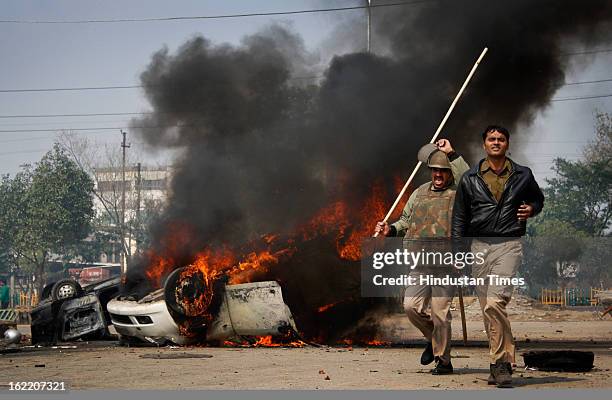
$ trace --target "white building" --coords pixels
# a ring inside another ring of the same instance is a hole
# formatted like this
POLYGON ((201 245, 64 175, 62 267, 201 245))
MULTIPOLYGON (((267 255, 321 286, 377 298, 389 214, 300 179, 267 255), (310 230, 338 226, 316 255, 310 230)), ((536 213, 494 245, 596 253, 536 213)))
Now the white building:
MULTIPOLYGON (((163 208, 168 197, 169 183, 173 174, 173 168, 168 166, 155 167, 143 166, 139 164, 125 167, 125 239, 130 250, 129 254, 134 254, 138 250, 138 239, 132 230, 134 226, 141 225, 150 211, 163 208)), ((123 184, 123 175, 121 167, 97 167, 94 172, 94 178, 96 194, 94 198, 94 208, 97 218, 102 221, 102 225, 117 229, 121 226, 123 184)), ((105 263, 113 263, 120 262, 118 249, 112 254, 102 254, 99 261, 105 263)))

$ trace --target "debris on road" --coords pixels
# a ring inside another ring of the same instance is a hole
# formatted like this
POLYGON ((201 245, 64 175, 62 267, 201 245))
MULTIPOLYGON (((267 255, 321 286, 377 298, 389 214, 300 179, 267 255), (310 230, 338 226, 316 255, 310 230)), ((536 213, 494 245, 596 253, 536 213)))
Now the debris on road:
POLYGON ((534 368, 538 370, 545 371, 583 372, 590 371, 594 365, 594 353, 590 351, 561 350, 543 351, 530 351, 522 354, 524 359, 526 368, 530 369, 534 368))
POLYGON ((212 358, 213 356, 209 354, 186 353, 185 352, 181 353, 173 353, 165 354, 161 353, 147 354, 143 354, 138 357, 148 359, 181 359, 212 358))

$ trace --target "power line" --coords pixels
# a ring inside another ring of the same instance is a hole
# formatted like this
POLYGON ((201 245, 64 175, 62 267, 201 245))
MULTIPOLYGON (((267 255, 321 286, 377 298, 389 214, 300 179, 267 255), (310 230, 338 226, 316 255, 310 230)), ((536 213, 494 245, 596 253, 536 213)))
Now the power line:
MULTIPOLYGON (((0 140, 0 143, 7 143, 22 142, 29 141, 42 140, 46 140, 53 139, 53 136, 46 135, 44 136, 30 137, 26 138, 12 139, 4 140, 0 140)), ((98 131, 100 132, 90 131, 92 132, 87 132, 88 135, 99 134, 103 134, 101 133, 107 134, 107 132, 105 131, 98 131)), ((131 143, 142 144, 142 142, 133 142, 131 143)), ((79 132, 75 132, 76 135, 79 132)))
POLYGON ((123 113, 84 113, 62 114, 35 114, 13 115, 0 115, 0 118, 39 118, 62 117, 78 117, 101 116, 118 116, 141 115, 146 115, 155 114, 152 112, 127 112, 123 113))
POLYGON ((66 128, 44 129, 29 129, 7 130, 0 130, 0 133, 9 133, 32 132, 47 132, 68 131, 87 131, 110 130, 120 130, 124 128, 120 127, 108 127, 110 128, 103 127, 98 128, 66 128))
POLYGON ((12 93, 35 92, 43 92, 66 91, 73 91, 96 90, 106 90, 123 89, 127 89, 142 88, 142 85, 133 85, 129 86, 112 86, 90 87, 77 87, 55 88, 44 88, 22 89, 1 89, 0 93, 12 93))
POLYGON ((554 98, 549 101, 553 102, 564 101, 583 100, 588 99, 603 98, 612 97, 612 94, 606 94, 604 95, 583 96, 578 97, 558 98, 554 98))
POLYGON ((274 12, 242 13, 238 14, 228 14, 205 16, 186 16, 168 17, 146 18, 101 19, 79 20, 0 20, 0 23, 23 24, 79 24, 102 23, 151 22, 176 21, 211 19, 222 19, 247 17, 270 16, 287 15, 330 12, 356 10, 360 9, 386 7, 403 6, 440 1, 438 0, 413 0, 409 1, 382 4, 353 6, 346 7, 326 8, 301 10, 274 12))
MULTIPOLYGON (((77 117, 100 116, 114 116, 137 115, 149 115, 156 114, 153 112, 133 112, 131 113, 94 113, 72 114, 41 114, 19 115, 0 115, 0 119, 17 118, 37 118, 60 117, 77 117)), ((125 127, 102 127, 100 128, 67 128, 45 129, 32 129, 10 130, 0 130, 0 133, 23 132, 46 132, 68 130, 76 131, 101 130, 118 130, 127 128, 125 127)), ((582 96, 577 97, 559 98, 554 98, 549 101, 551 102, 570 101, 612 97, 612 94, 606 94, 602 95, 582 96)), ((158 126, 156 127, 132 127, 137 129, 168 128, 177 126, 158 126)))
MULTIPOLYGON (((91 132, 96 131, 109 131, 114 130, 119 131, 125 129, 160 129, 198 127, 198 125, 169 125, 165 126, 136 126, 132 127, 128 126, 114 127, 96 127, 74 128, 59 128, 37 129, 27 129, 5 130, 0 130, 0 133, 17 133, 40 132, 49 132, 72 131, 76 132, 81 131, 91 132)), ((511 143, 519 143, 523 145, 528 144, 542 144, 565 143, 569 144, 578 143, 586 143, 590 142, 585 140, 579 141, 566 140, 560 141, 538 141, 516 140, 511 143)))
MULTIPOLYGON (((106 90, 127 89, 136 89, 143 88, 145 85, 124 85, 120 86, 108 86, 74 87, 52 88, 38 88, 16 89, 0 89, 0 93, 17 93, 40 92, 72 91, 106 90)), ((312 76, 302 76, 292 77, 288 79, 289 81, 298 80, 318 79, 323 77, 323 75, 314 75, 312 76)), ((151 86, 160 86, 158 85, 148 85, 151 86)))
POLYGON ((0 133, 14 133, 37 132, 48 132, 71 131, 99 131, 118 130, 120 131, 124 129, 165 129, 174 128, 197 127, 194 125, 169 125, 167 126, 141 126, 131 127, 127 126, 119 127, 102 127, 70 128, 60 128, 38 129, 27 129, 5 130, 0 130, 0 133))
POLYGON ((576 85, 585 84, 599 83, 606 82, 611 82, 612 80, 612 78, 608 79, 604 79, 587 81, 575 82, 565 83, 564 86, 576 85))
MULTIPOLYGON (((9 89, 0 89, 0 93, 17 93, 40 92, 71 91, 107 90, 126 89, 139 89, 144 87, 144 85, 122 85, 120 86, 101 86, 79 87, 42 88, 9 89)), ((582 81, 566 83, 562 86, 564 86, 599 83, 606 82, 612 82, 612 78, 607 78, 598 80, 582 81)), ((324 77, 324 75, 314 75, 310 76, 299 76, 290 78, 287 80, 298 80, 319 79, 324 77)), ((128 115, 126 114, 107 114, 110 115, 128 115)), ((149 85, 153 87, 158 85, 149 85)), ((72 116, 71 114, 66 116, 72 116)))
POLYGON ((47 140, 51 137, 47 136, 42 137, 28 138, 16 139, 4 140, 0 141, 0 143, 7 143, 20 142, 38 140, 47 140))
POLYGON ((603 49, 599 50, 591 50, 576 52, 572 52, 560 54, 563 56, 580 55, 588 54, 605 53, 612 52, 612 49, 603 49))
POLYGON ((37 119, 36 122, 22 122, 16 123, 11 120, 0 120, 0 129, 6 129, 13 128, 18 129, 21 127, 29 127, 33 128, 36 126, 45 126, 49 128, 56 126, 61 126, 59 127, 75 124, 86 124, 96 126, 99 124, 103 124, 111 126, 118 124, 129 124, 130 120, 125 118, 121 119, 114 118, 107 120, 96 118, 88 119, 77 121, 70 119, 53 120, 37 119))
POLYGON ((50 149, 39 149, 37 150, 33 150, 19 151, 5 152, 1 152, 0 155, 1 156, 16 154, 35 153, 41 152, 45 152, 49 150, 50 149))
MULTIPOLYGON (((76 113, 54 114, 27 114, 5 115, 0 115, 0 119, 19 118, 43 118, 66 117, 79 117, 102 116, 126 116, 149 115, 156 114, 153 112, 119 112, 115 113, 76 113)), ((580 100, 612 97, 612 94, 584 96, 562 98, 554 98, 550 100, 551 102, 564 101, 580 100)), ((612 81, 612 79, 606 79, 604 80, 590 81, 570 83, 570 84, 591 83, 603 82, 608 81, 612 81)), ((52 129, 48 129, 46 130, 26 130, 4 131, 0 131, 1 132, 18 132, 22 131, 26 132, 37 131, 52 131, 52 129)), ((65 129, 59 128, 56 130, 84 130, 82 129, 90 130, 90 128, 76 129, 65 129)), ((125 129, 123 128, 91 128, 91 130, 104 129, 125 129)))

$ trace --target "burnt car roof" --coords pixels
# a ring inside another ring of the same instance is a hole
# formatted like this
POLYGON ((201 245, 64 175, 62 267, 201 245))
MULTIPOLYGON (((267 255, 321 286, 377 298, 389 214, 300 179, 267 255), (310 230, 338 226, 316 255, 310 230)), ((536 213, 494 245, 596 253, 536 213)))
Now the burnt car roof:
POLYGON ((113 286, 122 284, 121 283, 121 278, 120 276, 116 276, 108 279, 92 283, 88 285, 83 286, 83 291, 87 293, 104 289, 113 286))

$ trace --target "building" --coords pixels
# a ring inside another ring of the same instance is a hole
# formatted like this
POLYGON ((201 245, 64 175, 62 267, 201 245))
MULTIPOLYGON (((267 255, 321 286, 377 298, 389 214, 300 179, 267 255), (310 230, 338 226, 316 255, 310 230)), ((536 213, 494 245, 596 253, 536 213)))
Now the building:
MULTIPOLYGON (((119 232, 121 227, 122 203, 123 190, 125 189, 125 229, 124 236, 129 257, 141 250, 142 235, 145 229, 151 214, 157 212, 163 208, 168 197, 169 183, 173 174, 173 168, 168 166, 151 167, 138 164, 125 167, 125 182, 121 167, 101 167, 95 168, 94 179, 96 194, 94 201, 94 208, 97 220, 101 222, 102 227, 97 229, 105 229, 109 232, 119 232)), ((112 251, 105 252, 100 255, 99 263, 121 263, 119 242, 112 251)))

